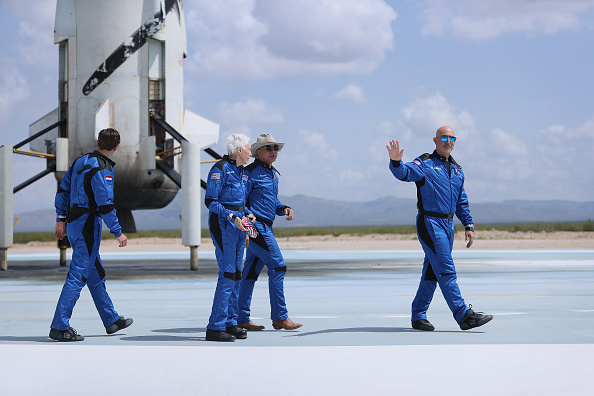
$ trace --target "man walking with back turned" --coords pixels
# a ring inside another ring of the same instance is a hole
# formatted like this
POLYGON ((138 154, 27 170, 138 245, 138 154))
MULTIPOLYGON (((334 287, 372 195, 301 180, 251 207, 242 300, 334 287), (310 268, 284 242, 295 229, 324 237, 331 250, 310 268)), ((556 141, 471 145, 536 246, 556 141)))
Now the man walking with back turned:
POLYGON ((76 159, 70 167, 59 186, 55 199, 57 218, 55 229, 55 235, 58 240, 64 239, 66 229, 69 241, 73 249, 72 258, 66 280, 59 299, 51 326, 49 337, 58 341, 81 341, 85 339, 70 326, 69 321, 82 288, 87 285, 107 333, 112 334, 131 325, 134 320, 117 315, 105 286, 105 272, 99 254, 103 220, 119 243, 120 248, 127 246, 127 237, 122 233, 113 204, 114 193, 113 168, 116 164, 110 158, 115 152, 120 142, 120 136, 117 130, 110 128, 100 131, 97 142, 97 150, 76 159))

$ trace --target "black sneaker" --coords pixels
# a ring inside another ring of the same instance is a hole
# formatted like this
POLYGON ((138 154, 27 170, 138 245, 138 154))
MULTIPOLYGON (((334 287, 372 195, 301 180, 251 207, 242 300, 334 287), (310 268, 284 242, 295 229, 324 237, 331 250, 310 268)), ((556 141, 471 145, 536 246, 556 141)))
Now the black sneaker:
POLYGON ((471 309, 473 307, 469 304, 469 308, 466 312, 464 316, 459 324, 462 330, 467 330, 484 325, 493 319, 493 316, 486 314, 482 312, 476 312, 471 309))
POLYGON ((76 330, 71 327, 67 330, 63 331, 52 328, 50 329, 49 338, 58 341, 66 342, 79 341, 84 341, 84 336, 77 334, 76 330))
POLYGON ((225 332, 234 336, 238 339, 246 339, 247 337, 247 331, 241 328, 236 325, 236 326, 227 327, 225 332))
POLYGON ((207 329, 206 332, 206 341, 232 342, 234 342, 236 338, 235 336, 224 331, 220 331, 207 329))
POLYGON ((133 319, 131 318, 126 319, 122 316, 119 316, 119 318, 115 323, 111 325, 106 327, 106 330, 107 334, 112 334, 120 330, 124 329, 128 327, 133 323, 133 319))
POLYGON ((429 331, 433 331, 434 330, 434 326, 426 319, 421 319, 419 320, 410 322, 412 323, 412 327, 417 330, 429 331))

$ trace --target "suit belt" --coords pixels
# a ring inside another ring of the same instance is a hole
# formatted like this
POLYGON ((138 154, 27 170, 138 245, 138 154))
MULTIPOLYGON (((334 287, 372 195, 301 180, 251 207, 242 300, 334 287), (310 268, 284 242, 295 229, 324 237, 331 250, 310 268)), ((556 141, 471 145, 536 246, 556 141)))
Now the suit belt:
POLYGON ((222 204, 224 208, 225 207, 227 209, 240 212, 244 212, 244 206, 234 206, 230 205, 222 204))
POLYGON ((99 211, 88 208, 82 207, 77 204, 74 204, 70 209, 68 213, 67 220, 70 223, 78 219, 85 213, 96 216, 101 216, 100 212, 97 212, 99 211))
POLYGON ((455 214, 444 214, 435 212, 419 210, 419 214, 421 215, 435 217, 446 219, 453 219, 454 215, 455 214))
POLYGON ((261 218, 257 218, 257 221, 265 224, 269 226, 270 227, 274 226, 273 225, 273 221, 272 221, 265 219, 261 218))

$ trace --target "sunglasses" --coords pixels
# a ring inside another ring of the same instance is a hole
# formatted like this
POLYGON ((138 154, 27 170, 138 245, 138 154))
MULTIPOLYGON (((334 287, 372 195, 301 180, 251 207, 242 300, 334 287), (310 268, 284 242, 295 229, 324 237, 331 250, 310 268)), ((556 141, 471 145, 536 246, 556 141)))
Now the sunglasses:
POLYGON ((278 145, 274 145, 274 146, 267 145, 266 147, 265 145, 265 149, 268 151, 272 151, 273 149, 278 152, 279 151, 279 147, 278 145))
POLYGON ((447 142, 449 137, 450 142, 455 142, 457 138, 452 136, 441 135, 441 141, 443 142, 447 142))

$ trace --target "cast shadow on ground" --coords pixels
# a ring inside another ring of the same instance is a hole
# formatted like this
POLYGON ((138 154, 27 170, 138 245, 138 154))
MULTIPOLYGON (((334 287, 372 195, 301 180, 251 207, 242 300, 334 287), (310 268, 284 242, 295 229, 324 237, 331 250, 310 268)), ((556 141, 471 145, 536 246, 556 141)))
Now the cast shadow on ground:
MULTIPOLYGON (((160 334, 156 335, 140 336, 122 337, 121 340, 128 341, 137 341, 141 342, 154 341, 177 342, 194 341, 204 341, 206 337, 173 335, 160 334)), ((157 333, 171 333, 178 334, 201 333, 205 333, 207 328, 173 328, 171 329, 155 329, 150 331, 157 333)))
POLYGON ((205 336, 197 337, 184 336, 164 335, 150 335, 148 336, 140 336, 122 337, 121 339, 122 341, 145 342, 176 342, 199 341, 205 341, 205 336))
POLYGON ((5 342, 3 341, 12 342, 27 342, 50 343, 55 343, 58 342, 51 339, 47 336, 25 336, 21 337, 11 336, 0 336, 0 342, 5 342))
MULTIPOLYGON (((48 336, 24 336, 20 337, 12 336, 0 336, 0 342, 27 342, 50 343, 66 343, 50 339, 48 336)), ((124 335, 125 337, 125 333, 118 333, 109 335, 105 334, 91 335, 84 335, 85 339, 95 338, 118 337, 124 335)))
POLYGON ((163 333, 191 333, 202 332, 206 332, 206 328, 173 328, 171 329, 159 329, 151 330, 152 332, 163 333))
MULTIPOLYGON (((393 327, 354 327, 352 328, 328 329, 289 335, 292 337, 300 337, 323 334, 340 333, 429 333, 417 330, 411 328, 393 327)), ((434 333, 457 333, 460 331, 434 331, 430 333, 434 333)))

